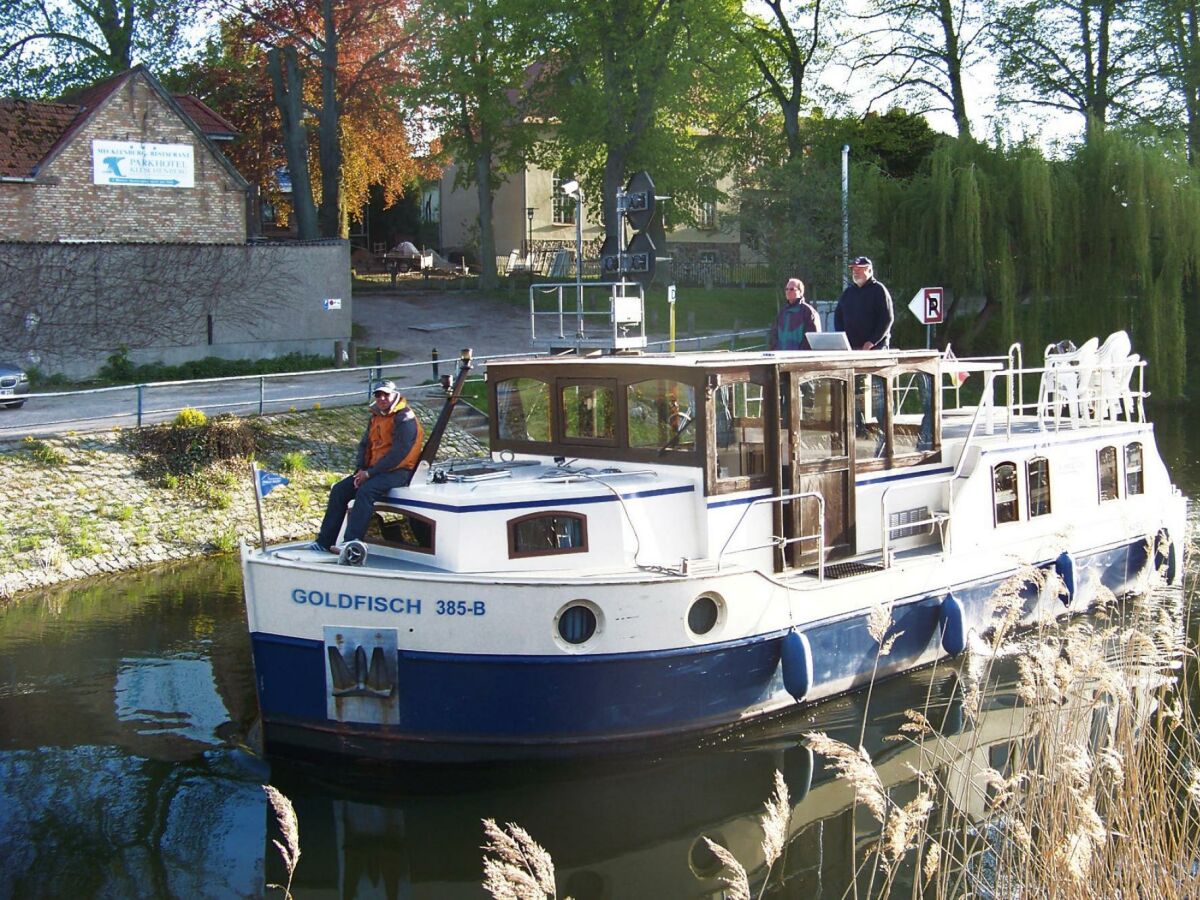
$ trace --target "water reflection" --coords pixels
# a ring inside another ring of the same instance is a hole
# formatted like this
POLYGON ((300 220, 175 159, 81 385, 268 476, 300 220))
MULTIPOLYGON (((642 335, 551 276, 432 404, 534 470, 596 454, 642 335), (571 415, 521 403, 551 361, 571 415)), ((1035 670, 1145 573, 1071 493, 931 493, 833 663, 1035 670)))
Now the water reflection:
MULTIPOLYGON (((856 845, 874 826, 850 793, 799 741, 802 733, 815 729, 857 746, 866 696, 849 697, 667 754, 557 763, 360 768, 340 762, 265 762, 250 749, 255 715, 253 677, 235 561, 189 563, 150 575, 106 580, 0 610, 0 897, 72 896, 217 897, 264 896, 266 883, 283 881, 260 784, 270 781, 292 798, 300 820, 302 855, 294 886, 297 897, 445 898, 480 897, 482 818, 518 823, 546 846, 558 867, 560 896, 591 899, 721 897, 717 863, 700 838, 705 835, 725 845, 747 866, 753 884, 765 878, 758 820, 777 768, 788 782, 794 809, 785 856, 769 881, 780 896, 841 897, 853 878, 856 845)), ((954 670, 944 667, 885 682, 871 696, 865 743, 896 800, 904 804, 918 790, 908 766, 919 762, 913 745, 894 741, 908 707, 929 707, 937 734, 932 742, 947 784, 967 754, 975 766, 1002 765, 1010 741, 1023 727, 1022 711, 1006 688, 976 719, 963 717, 954 670)), ((996 659, 992 677, 1007 685, 1016 678, 1016 660, 996 659)), ((960 777, 962 801, 972 796, 960 777)))

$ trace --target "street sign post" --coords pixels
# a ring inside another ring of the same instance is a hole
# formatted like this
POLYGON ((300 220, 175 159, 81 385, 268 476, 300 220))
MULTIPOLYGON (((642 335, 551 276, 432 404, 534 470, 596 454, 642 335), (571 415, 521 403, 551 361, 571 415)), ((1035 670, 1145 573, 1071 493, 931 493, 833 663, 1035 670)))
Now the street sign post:
POLYGON ((944 322, 944 290, 940 287, 925 287, 918 290, 908 305, 909 310, 927 327, 926 336, 926 350, 931 346, 932 326, 944 322))

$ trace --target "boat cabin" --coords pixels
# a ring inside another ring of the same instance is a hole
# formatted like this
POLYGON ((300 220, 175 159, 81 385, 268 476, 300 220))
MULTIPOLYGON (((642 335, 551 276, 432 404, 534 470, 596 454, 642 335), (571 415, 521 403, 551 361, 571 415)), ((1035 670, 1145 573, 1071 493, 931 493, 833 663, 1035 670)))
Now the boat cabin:
POLYGON ((684 467, 695 472, 710 509, 725 495, 753 494, 774 497, 775 532, 797 539, 776 552, 776 571, 816 564, 821 534, 830 560, 858 553, 856 537, 855 481, 864 474, 940 462, 941 445, 937 351, 898 350, 865 352, 776 352, 544 358, 490 362, 491 448, 503 458, 534 457, 648 467, 684 467))

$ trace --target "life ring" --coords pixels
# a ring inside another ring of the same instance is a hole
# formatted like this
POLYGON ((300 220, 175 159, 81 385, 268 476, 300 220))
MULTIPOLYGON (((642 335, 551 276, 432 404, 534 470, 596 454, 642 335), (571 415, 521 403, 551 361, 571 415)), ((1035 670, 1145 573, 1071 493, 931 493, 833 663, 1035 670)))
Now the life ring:
POLYGON ((1069 552, 1064 550, 1056 559, 1054 563, 1054 570, 1061 579, 1065 588, 1065 595, 1062 599, 1064 606, 1069 606, 1074 598, 1076 586, 1076 562, 1069 552))
POLYGON ((941 636, 941 644, 946 653, 953 657, 961 654, 966 647, 967 639, 965 616, 961 602, 952 593, 948 593, 942 599, 939 610, 939 625, 941 636))
POLYGON ((784 685, 789 694, 798 702, 802 702, 811 689, 813 681, 813 658, 810 642, 805 634, 794 628, 784 637, 781 652, 781 660, 784 685))

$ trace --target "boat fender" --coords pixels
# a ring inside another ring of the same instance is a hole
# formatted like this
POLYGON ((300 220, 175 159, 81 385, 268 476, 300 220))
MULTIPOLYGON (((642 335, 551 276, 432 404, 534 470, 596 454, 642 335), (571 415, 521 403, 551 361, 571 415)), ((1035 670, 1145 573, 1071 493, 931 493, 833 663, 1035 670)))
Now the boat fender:
POLYGON ((781 652, 781 660, 784 685, 789 694, 798 702, 802 702, 811 688, 813 680, 813 660, 811 646, 805 634, 794 628, 784 637, 781 652))
POLYGON ((1154 546, 1154 563, 1155 571, 1163 571, 1165 566, 1164 578, 1167 584, 1172 586, 1175 582, 1176 570, 1176 549, 1166 529, 1160 529, 1155 539, 1154 546))
POLYGON ((1054 570, 1061 579, 1065 588, 1065 596, 1060 596, 1065 607, 1069 606, 1075 596, 1076 582, 1076 571, 1075 560, 1068 551, 1063 551, 1056 559, 1054 563, 1054 570))
POLYGON ((946 653, 952 656, 957 656, 966 648, 967 640, 965 616, 961 602, 952 593, 948 593, 942 599, 939 611, 939 624, 941 635, 941 644, 946 653))

